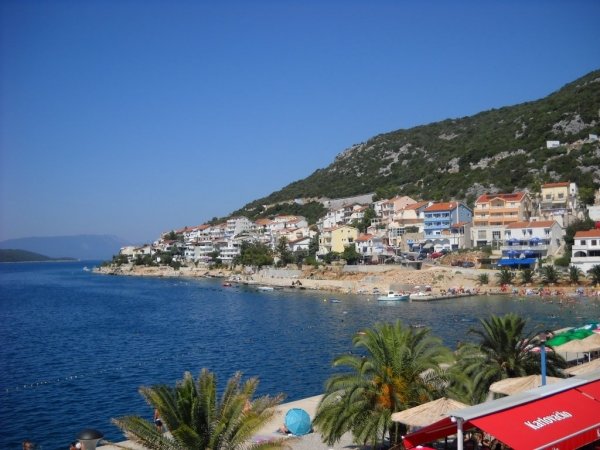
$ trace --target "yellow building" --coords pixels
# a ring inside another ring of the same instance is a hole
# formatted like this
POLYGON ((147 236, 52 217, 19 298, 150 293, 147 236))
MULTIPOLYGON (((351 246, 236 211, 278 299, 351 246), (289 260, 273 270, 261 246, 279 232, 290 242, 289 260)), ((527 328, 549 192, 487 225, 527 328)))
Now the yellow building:
POLYGON ((358 229, 347 225, 340 226, 328 229, 324 229, 319 238, 319 255, 324 255, 331 252, 343 253, 346 246, 353 245, 359 234, 358 229))

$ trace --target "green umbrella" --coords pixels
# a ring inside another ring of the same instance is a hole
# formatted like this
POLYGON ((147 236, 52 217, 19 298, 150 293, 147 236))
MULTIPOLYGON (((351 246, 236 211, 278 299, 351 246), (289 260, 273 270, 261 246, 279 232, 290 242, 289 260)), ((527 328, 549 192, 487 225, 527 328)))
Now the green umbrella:
POLYGON ((571 336, 575 339, 583 339, 593 334, 593 332, 589 330, 583 329, 577 329, 571 332, 570 331, 571 336))
POLYGON ((551 346, 558 346, 566 343, 572 340, 574 338, 564 333, 559 335, 558 335, 550 339, 546 342, 546 345, 551 346))

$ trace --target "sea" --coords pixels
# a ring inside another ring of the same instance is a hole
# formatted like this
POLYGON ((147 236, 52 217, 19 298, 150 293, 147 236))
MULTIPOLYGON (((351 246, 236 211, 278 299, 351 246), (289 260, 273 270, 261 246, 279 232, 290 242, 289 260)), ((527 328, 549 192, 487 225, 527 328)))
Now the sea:
POLYGON ((89 271, 98 261, 52 263, 0 263, 0 449, 20 449, 23 439, 32 439, 40 450, 66 449, 80 431, 88 427, 100 430, 108 442, 124 441, 122 433, 111 422, 111 418, 136 414, 151 420, 153 412, 138 393, 138 387, 159 384, 174 385, 187 370, 197 376, 204 367, 216 373, 220 388, 237 371, 260 380, 258 395, 285 393, 287 402, 323 393, 326 380, 334 373, 331 363, 336 356, 353 351, 352 339, 358 331, 382 323, 400 320, 409 326, 428 327, 451 348, 471 338, 467 330, 478 326, 480 318, 514 312, 526 318, 531 328, 550 329, 583 325, 600 319, 600 300, 582 297, 563 301, 551 298, 500 296, 481 296, 429 302, 378 302, 375 296, 334 294, 329 292, 289 289, 262 291, 250 286, 223 287, 223 279, 203 279, 128 277, 103 275, 89 271))

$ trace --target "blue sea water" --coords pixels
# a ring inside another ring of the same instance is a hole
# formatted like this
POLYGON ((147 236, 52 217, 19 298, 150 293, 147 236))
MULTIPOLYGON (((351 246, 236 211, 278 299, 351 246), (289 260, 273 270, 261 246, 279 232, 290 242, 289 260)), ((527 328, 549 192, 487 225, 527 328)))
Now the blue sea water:
POLYGON ((33 439, 42 450, 66 449, 79 431, 89 427, 101 430, 113 442, 124 440, 122 435, 109 419, 134 413, 151 419, 152 411, 137 392, 138 386, 162 383, 173 384, 188 370, 197 375, 202 367, 217 373, 221 387, 237 370, 260 379, 259 394, 285 393, 289 401, 322 393, 325 381, 332 374, 331 361, 335 356, 353 350, 351 340, 356 331, 376 324, 400 319, 407 324, 430 327, 450 347, 468 339, 467 332, 480 317, 515 312, 529 319, 531 325, 550 329, 581 325, 600 318, 599 301, 583 298, 567 303, 536 298, 519 299, 512 297, 475 297, 426 303, 381 303, 370 297, 291 290, 260 292, 250 287, 222 287, 220 280, 117 277, 94 274, 81 270, 94 262, 0 264, 0 424, 0 449, 18 449, 23 438, 33 439), (334 297, 341 302, 323 301, 334 297))

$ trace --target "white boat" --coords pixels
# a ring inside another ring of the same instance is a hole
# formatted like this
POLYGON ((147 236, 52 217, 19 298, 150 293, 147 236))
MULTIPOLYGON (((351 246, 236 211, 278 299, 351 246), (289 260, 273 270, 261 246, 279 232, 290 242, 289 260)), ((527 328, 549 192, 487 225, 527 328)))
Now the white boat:
POLYGON ((407 294, 397 293, 393 291, 387 291, 389 292, 385 295, 380 296, 376 299, 379 301, 404 301, 409 300, 410 296, 407 294))
POLYGON ((92 270, 86 266, 84 266, 82 270, 88 272, 92 270))
POLYGON ((269 286, 259 286, 257 289, 261 291, 273 291, 274 289, 273 287, 269 286))
POLYGON ((428 298, 433 298, 433 296, 430 292, 426 292, 420 291, 421 292, 411 293, 410 295, 410 299, 421 300, 430 299, 428 298))

